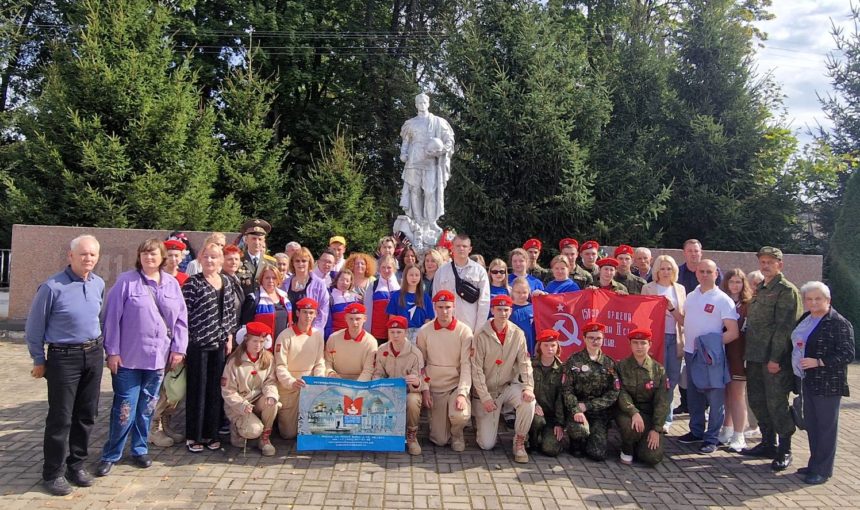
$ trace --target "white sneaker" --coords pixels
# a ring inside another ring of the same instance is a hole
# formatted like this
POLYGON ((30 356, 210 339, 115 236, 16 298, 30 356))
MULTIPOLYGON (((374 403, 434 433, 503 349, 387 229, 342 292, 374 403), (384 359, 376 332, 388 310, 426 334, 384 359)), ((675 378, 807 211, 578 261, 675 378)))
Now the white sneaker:
POLYGON ((724 445, 728 444, 731 440, 733 436, 733 429, 728 427, 722 427, 718 436, 718 443, 724 445))
POLYGON ((728 445, 728 449, 736 453, 740 453, 744 449, 746 448, 746 442, 743 434, 735 433, 732 438, 728 445))
POLYGON ((620 462, 623 464, 627 465, 631 465, 633 461, 633 456, 631 455, 627 455, 622 452, 621 454, 620 452, 620 462))
POLYGON ((756 438, 761 436, 761 434, 760 429, 757 427, 753 429, 749 429, 745 430, 744 434, 745 438, 756 438))

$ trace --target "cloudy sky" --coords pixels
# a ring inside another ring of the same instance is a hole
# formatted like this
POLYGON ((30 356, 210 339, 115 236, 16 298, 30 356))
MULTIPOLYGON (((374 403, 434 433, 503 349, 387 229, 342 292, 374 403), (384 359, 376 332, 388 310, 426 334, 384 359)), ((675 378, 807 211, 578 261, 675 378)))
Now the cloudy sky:
POLYGON ((786 97, 785 102, 791 124, 802 143, 810 142, 807 126, 830 125, 822 112, 816 93, 825 95, 832 90, 825 70, 825 58, 835 49, 831 32, 831 22, 843 27, 849 34, 854 29, 850 19, 850 0, 774 0, 771 10, 777 17, 773 20, 759 23, 760 29, 768 33, 768 40, 764 42, 764 48, 759 49, 757 57, 759 73, 772 72, 786 97))

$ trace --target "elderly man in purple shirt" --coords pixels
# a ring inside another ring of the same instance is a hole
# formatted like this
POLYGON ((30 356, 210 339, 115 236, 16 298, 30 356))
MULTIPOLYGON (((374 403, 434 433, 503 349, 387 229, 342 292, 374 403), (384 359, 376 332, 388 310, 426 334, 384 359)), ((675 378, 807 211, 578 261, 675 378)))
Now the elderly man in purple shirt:
POLYGON ((114 397, 111 411, 109 435, 96 471, 96 476, 106 476, 120 459, 127 439, 131 434, 133 463, 142 469, 152 465, 148 452, 148 439, 151 417, 156 406, 165 367, 170 368, 183 362, 188 342, 187 317, 186 305, 177 280, 162 270, 166 254, 164 245, 159 239, 149 239, 138 246, 136 269, 120 274, 107 296, 104 319, 105 350, 107 354, 107 365, 111 372, 114 397))
POLYGON ((48 393, 48 412, 45 424, 43 477, 45 490, 54 495, 63 496, 73 492, 69 483, 83 487, 91 486, 94 480, 84 466, 86 460, 90 433, 97 413, 104 356, 102 347, 99 315, 104 295, 105 282, 92 272, 99 259, 100 245, 94 236, 84 235, 72 240, 68 254, 69 264, 64 270, 51 276, 39 287, 33 300, 26 324, 25 333, 33 365, 31 375, 35 378, 46 377, 48 393))

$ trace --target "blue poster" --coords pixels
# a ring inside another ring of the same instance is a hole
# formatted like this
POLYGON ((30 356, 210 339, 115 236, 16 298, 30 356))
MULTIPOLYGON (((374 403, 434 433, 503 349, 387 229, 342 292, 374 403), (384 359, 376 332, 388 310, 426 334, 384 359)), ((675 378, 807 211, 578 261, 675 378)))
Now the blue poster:
POLYGON ((367 382, 360 382, 336 378, 314 377, 303 377, 307 385, 301 390, 299 407, 297 451, 331 450, 404 452, 405 448, 406 406, 406 384, 404 379, 383 379, 367 382))

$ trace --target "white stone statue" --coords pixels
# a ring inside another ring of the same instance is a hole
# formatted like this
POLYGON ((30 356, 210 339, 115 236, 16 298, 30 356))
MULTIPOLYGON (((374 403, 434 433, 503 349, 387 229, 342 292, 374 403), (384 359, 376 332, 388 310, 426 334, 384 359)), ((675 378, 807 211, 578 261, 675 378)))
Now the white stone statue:
POLYGON ((418 114, 404 123, 401 130, 402 141, 400 158, 405 164, 402 176, 404 182, 400 204, 406 214, 398 217, 393 230, 404 232, 411 240, 414 246, 420 251, 434 246, 442 232, 436 221, 444 214, 444 191, 451 173, 450 163, 454 148, 454 132, 447 121, 429 112, 429 97, 423 93, 415 97, 415 104, 418 114))

